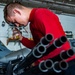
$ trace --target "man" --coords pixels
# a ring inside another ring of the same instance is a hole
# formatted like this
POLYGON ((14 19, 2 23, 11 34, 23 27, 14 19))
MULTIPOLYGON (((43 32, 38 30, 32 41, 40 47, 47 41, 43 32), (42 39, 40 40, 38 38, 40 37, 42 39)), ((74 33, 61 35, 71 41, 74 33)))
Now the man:
MULTIPOLYGON (((41 38, 42 37, 49 33, 53 35, 54 39, 54 40, 61 37, 62 36, 66 36, 61 24, 57 15, 50 10, 49 10, 45 8, 30 8, 26 7, 21 4, 14 2, 16 3, 11 3, 5 6, 4 11, 4 16, 5 20, 9 25, 9 23, 13 23, 17 26, 22 26, 22 25, 26 26, 28 23, 29 21, 30 23, 30 28, 33 38, 33 40, 29 40, 28 38, 24 37, 18 32, 19 36, 19 40, 20 40, 22 44, 28 48, 32 49, 40 40, 41 38)), ((66 50, 70 49, 70 45, 68 41, 63 45, 61 45, 63 46, 59 48, 54 50, 54 51, 50 53, 46 56, 43 57, 35 62, 35 65, 37 65, 40 61, 45 60, 49 58, 51 58, 59 54, 62 50, 66 50)))

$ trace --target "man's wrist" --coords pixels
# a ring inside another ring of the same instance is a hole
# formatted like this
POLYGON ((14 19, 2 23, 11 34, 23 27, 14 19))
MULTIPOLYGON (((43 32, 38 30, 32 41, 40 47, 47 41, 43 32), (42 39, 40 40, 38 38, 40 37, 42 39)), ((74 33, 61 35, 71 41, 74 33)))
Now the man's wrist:
POLYGON ((23 36, 21 36, 19 40, 21 41, 23 38, 23 36))

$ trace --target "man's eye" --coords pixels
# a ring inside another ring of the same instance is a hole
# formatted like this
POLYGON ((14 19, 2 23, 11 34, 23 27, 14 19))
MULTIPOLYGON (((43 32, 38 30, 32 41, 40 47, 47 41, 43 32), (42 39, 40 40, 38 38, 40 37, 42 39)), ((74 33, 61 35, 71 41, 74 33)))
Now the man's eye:
POLYGON ((9 23, 10 26, 16 26, 15 23, 9 23))

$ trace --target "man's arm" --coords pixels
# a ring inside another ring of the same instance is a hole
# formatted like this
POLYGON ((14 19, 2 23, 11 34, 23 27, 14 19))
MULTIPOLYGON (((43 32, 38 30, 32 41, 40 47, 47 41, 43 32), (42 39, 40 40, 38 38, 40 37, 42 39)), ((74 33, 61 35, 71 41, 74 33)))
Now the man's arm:
POLYGON ((20 40, 22 44, 28 48, 32 49, 36 44, 35 44, 33 40, 29 40, 28 38, 22 37, 22 40, 20 40))

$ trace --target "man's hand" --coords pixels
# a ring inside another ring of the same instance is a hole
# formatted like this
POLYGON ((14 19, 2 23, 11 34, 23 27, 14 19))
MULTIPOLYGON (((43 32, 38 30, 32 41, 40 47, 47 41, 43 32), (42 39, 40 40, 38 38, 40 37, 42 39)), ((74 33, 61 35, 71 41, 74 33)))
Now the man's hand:
POLYGON ((13 38, 18 40, 22 40, 23 37, 21 32, 16 28, 14 28, 13 31, 13 38))

